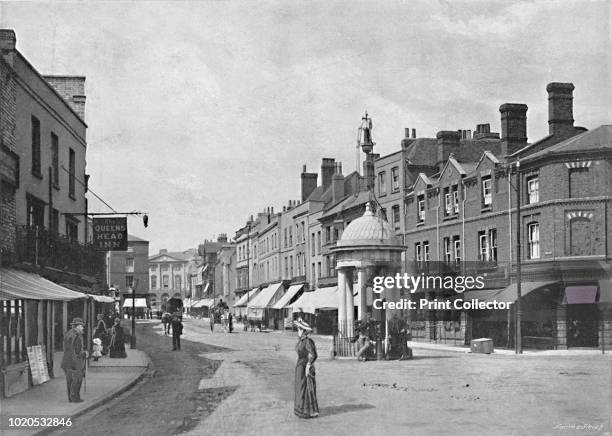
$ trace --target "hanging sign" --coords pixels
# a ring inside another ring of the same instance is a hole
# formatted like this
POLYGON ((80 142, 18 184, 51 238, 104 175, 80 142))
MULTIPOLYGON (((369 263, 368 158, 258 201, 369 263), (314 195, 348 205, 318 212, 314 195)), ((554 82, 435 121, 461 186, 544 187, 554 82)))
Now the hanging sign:
POLYGON ((93 218, 93 242, 96 249, 108 251, 127 251, 128 240, 127 229, 127 218, 125 217, 113 218, 93 218))
POLYGON ((46 352, 45 347, 40 345, 35 346, 27 347, 27 351, 29 363, 30 368, 32 376, 32 381, 33 385, 38 385, 50 380, 46 359, 46 352))

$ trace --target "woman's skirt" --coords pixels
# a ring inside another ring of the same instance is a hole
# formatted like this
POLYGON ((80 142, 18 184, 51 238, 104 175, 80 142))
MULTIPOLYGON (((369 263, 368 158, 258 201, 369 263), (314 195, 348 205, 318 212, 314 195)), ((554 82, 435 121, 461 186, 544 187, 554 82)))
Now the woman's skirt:
POLYGON ((318 416, 319 412, 317 399, 316 396, 316 384, 314 367, 311 367, 310 375, 305 375, 305 364, 297 364, 295 374, 295 392, 294 413, 301 418, 310 418, 318 416))

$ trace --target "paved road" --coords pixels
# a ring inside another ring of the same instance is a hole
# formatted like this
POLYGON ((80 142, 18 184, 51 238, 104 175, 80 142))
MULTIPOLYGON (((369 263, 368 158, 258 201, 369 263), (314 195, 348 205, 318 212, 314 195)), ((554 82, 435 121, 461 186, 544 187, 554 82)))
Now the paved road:
POLYGON ((169 435, 181 433, 194 428, 198 421, 210 414, 219 403, 233 393, 236 388, 230 387, 223 387, 215 389, 198 390, 198 380, 212 376, 221 362, 201 357, 203 353, 219 351, 224 349, 196 342, 182 341, 182 352, 171 352, 171 337, 156 333, 158 322, 149 324, 137 323, 137 332, 138 348, 149 354, 154 366, 154 370, 146 381, 134 390, 112 402, 109 406, 74 420, 75 424, 61 434, 80 436, 85 435, 169 435))
POLYGON ((577 435, 610 433, 612 411, 612 356, 478 355, 415 349, 415 359, 407 362, 374 362, 362 363, 346 360, 329 360, 329 341, 316 339, 321 358, 317 365, 317 380, 321 417, 315 420, 300 420, 293 416, 293 374, 295 359, 295 336, 276 333, 241 332, 225 334, 216 329, 212 335, 206 321, 185 320, 184 352, 173 353, 158 324, 146 326, 139 335, 139 344, 153 359, 158 373, 149 382, 96 416, 72 434, 194 434, 246 435, 277 434, 305 435, 320 434, 349 435, 373 434, 526 435, 577 435), (92 426, 99 426, 100 432, 92 433, 92 426))

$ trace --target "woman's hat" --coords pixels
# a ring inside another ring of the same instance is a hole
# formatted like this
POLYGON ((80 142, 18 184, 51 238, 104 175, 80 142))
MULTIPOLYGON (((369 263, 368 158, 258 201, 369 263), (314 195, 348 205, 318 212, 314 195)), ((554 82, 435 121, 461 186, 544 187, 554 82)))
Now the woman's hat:
POLYGON ((312 331, 312 328, 305 322, 300 318, 301 319, 296 320, 294 323, 295 326, 303 330, 312 331))
POLYGON ((71 325, 84 325, 84 323, 82 319, 77 317, 72 320, 71 325))

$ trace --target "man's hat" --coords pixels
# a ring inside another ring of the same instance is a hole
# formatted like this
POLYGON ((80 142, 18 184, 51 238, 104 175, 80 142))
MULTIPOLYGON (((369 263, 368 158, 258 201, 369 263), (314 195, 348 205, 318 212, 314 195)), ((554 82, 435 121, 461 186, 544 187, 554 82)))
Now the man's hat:
POLYGON ((82 319, 77 317, 72 320, 71 325, 84 325, 84 323, 82 319))

